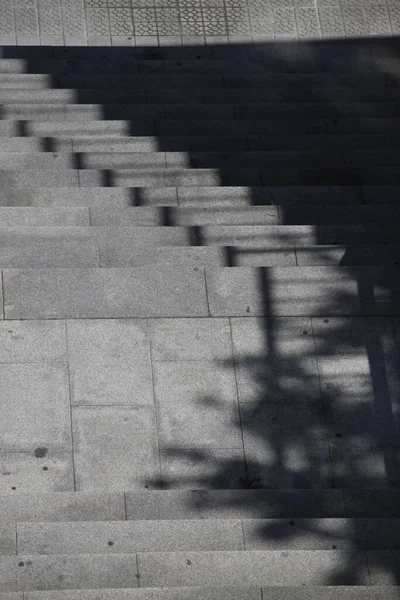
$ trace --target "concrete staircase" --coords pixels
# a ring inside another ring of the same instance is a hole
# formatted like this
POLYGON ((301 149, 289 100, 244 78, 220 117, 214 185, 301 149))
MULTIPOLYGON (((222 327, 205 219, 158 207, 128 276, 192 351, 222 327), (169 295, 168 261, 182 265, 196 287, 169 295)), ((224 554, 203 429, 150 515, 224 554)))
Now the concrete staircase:
POLYGON ((397 41, 368 41, 162 48, 4 48, 0 65, 0 258, 3 312, 0 324, 0 393, 2 409, 0 456, 0 600, 392 600, 400 598, 400 319, 400 64, 397 41))

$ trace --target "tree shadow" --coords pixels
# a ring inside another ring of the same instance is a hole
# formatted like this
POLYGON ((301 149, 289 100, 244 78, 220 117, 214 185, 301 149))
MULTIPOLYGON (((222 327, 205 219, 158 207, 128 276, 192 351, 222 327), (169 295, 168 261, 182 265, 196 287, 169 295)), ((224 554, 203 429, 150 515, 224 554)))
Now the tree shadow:
MULTIPOLYGON (((75 105, 88 105, 86 114, 103 120, 124 119, 130 123, 126 133, 149 149, 155 143, 157 152, 182 153, 180 166, 160 175, 159 186, 183 190, 188 186, 184 168, 196 169, 197 198, 211 214, 228 207, 233 212, 247 205, 278 206, 281 225, 299 224, 318 207, 320 216, 313 225, 316 245, 327 246, 323 266, 331 266, 331 286, 310 282, 303 298, 285 297, 288 307, 311 305, 302 318, 280 311, 272 249, 250 239, 225 244, 225 265, 235 270, 259 254, 254 293, 257 304, 256 316, 243 313, 230 317, 238 401, 226 414, 232 428, 241 432, 243 444, 237 453, 217 454, 207 447, 190 449, 173 444, 163 449, 164 456, 186 465, 184 474, 145 481, 150 488, 193 489, 191 508, 199 513, 236 509, 254 520, 253 537, 256 548, 314 548, 349 551, 348 560, 338 572, 327 575, 327 585, 359 585, 366 556, 372 584, 377 583, 370 573, 383 573, 383 582, 400 585, 398 524, 385 521, 371 523, 357 518, 367 515, 371 518, 400 516, 385 507, 382 491, 400 488, 399 301, 398 250, 388 245, 384 210, 386 187, 366 190, 366 186, 400 185, 400 175, 380 162, 381 149, 400 150, 400 139, 384 120, 399 116, 396 70, 386 74, 376 57, 384 45, 398 62, 400 39, 349 41, 246 45, 232 47, 120 48, 53 48, 49 61, 49 48, 4 48, 3 56, 24 59, 28 73, 49 73, 52 91, 73 89, 75 105), (342 238, 325 227, 331 223, 332 207, 353 210, 349 226, 367 209, 368 193, 383 196, 368 226, 341 232, 342 238), (350 499, 343 512, 336 512, 321 490, 360 498, 362 509, 352 511, 350 499), (377 266, 369 267, 375 253, 370 243, 353 243, 357 234, 385 249, 387 259, 377 266), (301 517, 291 518, 290 500, 297 491, 306 499, 301 517), (378 167, 351 156, 361 144, 374 153, 378 167), (351 79, 363 61, 370 64, 369 77, 353 85, 351 79), (141 88, 146 73, 160 75, 156 85, 141 88), (216 198, 210 190, 215 184, 227 188, 225 198, 216 198), (242 195, 237 202, 228 188, 241 185, 242 195), (380 102, 382 90, 394 100, 385 107, 380 102), (317 73, 324 85, 316 86, 308 72, 317 73), (216 68, 227 68, 222 84, 216 68), (85 77, 73 75, 76 68, 87 70, 85 77), (243 158, 243 168, 235 168, 238 153, 243 158), (325 521, 326 516, 344 517, 348 520, 325 521), (206 81, 217 87, 196 88, 206 81), (236 117, 237 130, 232 131, 231 118, 236 117), (274 76, 283 82, 278 88, 274 76), (282 168, 285 153, 289 160, 282 168)), ((129 185, 131 178, 112 166, 101 169, 96 181, 99 187, 130 187, 128 205, 149 206, 152 193, 146 185, 129 185)), ((208 246, 207 227, 194 226, 192 239, 195 246, 208 246)), ((160 209, 160 225, 176 225, 172 203, 160 209)), ((61 147, 56 136, 42 136, 42 150, 53 153, 61 147)), ((220 398, 208 395, 196 399, 204 411, 220 405, 220 398)), ((87 170, 86 151, 73 148, 75 168, 87 170)), ((307 247, 290 247, 282 235, 278 241, 296 257, 296 267, 307 247)), ((132 175, 158 174, 160 170, 150 162, 132 175)), ((20 137, 31 135, 24 120, 20 120, 20 137)), ((219 369, 232 369, 232 361, 216 360, 219 369)), ((70 137, 79 136, 79 130, 71 124, 70 137)), ((396 206, 397 196, 388 197, 387 205, 396 206)))

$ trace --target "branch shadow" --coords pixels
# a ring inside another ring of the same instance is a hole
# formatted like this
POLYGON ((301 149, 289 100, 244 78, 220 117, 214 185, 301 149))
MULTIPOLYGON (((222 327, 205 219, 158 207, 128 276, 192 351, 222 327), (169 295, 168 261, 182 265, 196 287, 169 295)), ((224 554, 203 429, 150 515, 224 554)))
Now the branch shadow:
MULTIPOLYGON (((219 453, 208 447, 189 448, 174 443, 163 448, 163 459, 179 465, 177 476, 163 472, 160 478, 146 480, 146 488, 197 490, 191 497, 191 508, 201 515, 211 507, 221 513, 237 508, 249 517, 254 549, 315 548, 348 552, 346 565, 325 577, 327 585, 356 585, 364 581, 362 574, 367 559, 370 581, 400 585, 399 524, 384 521, 384 516, 400 516, 378 505, 379 497, 367 490, 397 490, 400 486, 400 386, 398 249, 388 245, 384 211, 387 185, 400 185, 400 174, 372 164, 365 168, 350 155, 362 143, 378 157, 382 148, 400 151, 400 139, 383 119, 400 116, 398 103, 381 104, 380 94, 397 88, 396 73, 383 73, 377 56, 384 46, 398 62, 400 39, 243 45, 233 47, 119 48, 54 48, 49 61, 49 48, 3 48, 4 57, 24 59, 28 73, 49 73, 52 90, 73 89, 75 105, 87 106, 84 113, 106 121, 122 119, 128 122, 126 134, 148 149, 167 153, 182 153, 179 165, 166 174, 151 162, 132 173, 111 167, 98 168, 97 187, 129 187, 129 206, 150 206, 152 187, 146 185, 146 177, 158 177, 159 187, 186 188, 185 168, 193 169, 191 185, 197 185, 197 198, 211 214, 251 206, 277 206, 280 225, 303 225, 301 210, 310 216, 317 207, 321 213, 314 225, 315 245, 327 247, 321 266, 331 266, 332 285, 311 283, 303 298, 279 296, 273 271, 274 247, 263 247, 263 239, 218 240, 225 252, 225 266, 233 268, 257 263, 255 291, 257 311, 229 318, 233 343, 232 360, 215 360, 214 368, 231 373, 236 383, 237 401, 225 409, 219 397, 205 393, 194 399, 201 411, 224 411, 230 427, 241 434, 242 445, 219 453), (349 218, 347 224, 360 226, 343 233, 327 230, 334 207, 360 214, 369 207, 366 186, 375 186, 376 205, 367 227, 349 218), (362 511, 352 513, 350 501, 344 513, 335 513, 328 501, 317 496, 318 519, 311 494, 323 490, 365 496, 362 511), (300 518, 291 518, 289 500, 263 493, 269 490, 298 491, 311 500, 300 518), (352 86, 342 73, 353 77, 363 60, 370 63, 370 82, 352 86), (279 298, 295 311, 296 303, 313 305, 308 317, 283 316, 279 298), (331 74, 331 86, 309 86, 308 72, 331 74), (370 267, 375 246, 385 248, 387 262, 370 267), (232 70, 224 72, 222 90, 214 71, 227 58, 232 70), (277 88, 272 82, 285 72, 299 77, 277 88), (141 88, 145 73, 160 75, 157 83, 141 88), (216 88, 196 89, 196 82, 215 81, 216 88), (238 202, 228 188, 240 185, 243 193, 238 202), (227 189, 225 196, 216 197, 211 189, 217 185, 227 189), (371 525, 358 517, 365 515, 382 518, 371 525), (211 490, 229 490, 233 493, 207 494, 211 490), (139 185, 128 185, 140 172, 139 185), (82 76, 73 75, 76 68, 86 71, 82 76), (349 127, 353 135, 340 137, 349 127), (233 116, 238 130, 231 131, 233 116), (238 155, 244 160, 237 169, 238 155), (285 153, 289 158, 282 168, 285 153), (264 85, 269 76, 271 87, 264 85)), ((194 225, 191 237, 195 246, 209 246, 208 227, 194 225)), ((173 203, 160 209, 160 225, 178 225, 173 203)), ((308 246, 290 247, 283 234, 275 241, 299 261, 308 246)), ((87 152, 73 148, 73 166, 82 172, 88 169, 87 152)), ((43 152, 54 153, 61 147, 56 135, 41 138, 43 152)), ((19 136, 30 136, 25 119, 20 119, 19 136)), ((386 198, 387 205, 397 206, 397 195, 386 198)), ((105 139, 104 150, 115 142, 112 135, 105 139)), ((80 133, 71 125, 71 139, 80 133)), ((3 106, 2 119, 10 117, 3 106)))

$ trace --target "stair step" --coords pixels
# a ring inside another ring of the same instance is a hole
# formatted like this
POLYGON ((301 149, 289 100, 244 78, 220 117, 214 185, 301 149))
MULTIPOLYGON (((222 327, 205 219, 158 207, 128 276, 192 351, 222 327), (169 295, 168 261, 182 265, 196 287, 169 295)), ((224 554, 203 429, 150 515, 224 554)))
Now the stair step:
POLYGON ((389 550, 398 548, 400 529, 400 518, 362 519, 334 518, 330 519, 262 519, 238 520, 212 519, 145 521, 50 523, 17 523, 18 554, 52 555, 57 554, 127 554, 137 552, 153 552, 246 550, 329 550, 333 549, 353 551, 363 549, 389 550))
POLYGON ((258 187, 263 186, 351 186, 387 184, 400 185, 400 171, 394 167, 382 167, 357 169, 347 168, 290 168, 280 167, 267 169, 247 168, 233 168, 165 169, 161 168, 133 169, 64 169, 56 167, 38 169, 0 170, 0 189, 3 194, 13 194, 10 188, 49 187, 125 187, 172 187, 191 186, 195 187, 240 186, 258 187))
POLYGON ((17 523, 17 529, 19 554, 37 554, 41 555, 68 554, 128 554, 140 551, 177 551, 194 550, 198 551, 217 550, 245 550, 241 520, 208 520, 196 519, 196 520, 108 522, 62 523, 17 523))
MULTIPOLYGON (((354 204, 356 205, 336 206, 325 206, 303 205, 278 207, 280 223, 287 225, 314 224, 348 224, 361 223, 366 224, 379 223, 392 224, 398 220, 400 216, 400 206, 393 204, 383 204, 379 206, 362 204, 354 204)), ((107 209, 100 209, 93 208, 90 215, 96 220, 96 211, 105 211, 105 217, 107 214, 107 209)), ((120 212, 129 214, 131 209, 120 212)))
MULTIPOLYGON (((382 265, 393 266, 400 266, 400 244, 393 243, 386 245, 363 245, 323 246, 295 249, 296 259, 297 266, 366 266, 378 266, 382 265)), ((256 253, 252 253, 248 258, 242 256, 241 248, 238 247, 232 251, 233 257, 230 262, 237 266, 275 266, 271 263, 267 264, 267 258, 262 253, 257 262, 256 253)), ((118 266, 109 264, 109 266, 118 266)), ((286 266, 282 264, 277 266, 286 266)))
POLYGON ((162 519, 218 519, 223 518, 230 519, 305 518, 366 517, 399 517, 399 509, 400 489, 337 489, 325 490, 321 489, 259 490, 254 489, 244 490, 175 490, 130 491, 126 492, 127 520, 162 519))
MULTIPOLYGON (((92 590, 88 589, 78 590, 69 590, 33 591, 25 592, 24 599, 29 600, 62 600, 261 600, 261 588, 248 586, 224 587, 209 587, 175 588, 146 588, 110 589, 92 590)), ((0 594, 0 600, 22 600, 22 592, 20 593, 0 594)), ((396 597, 389 594, 389 588, 374 588, 382 592, 381 600, 392 600, 396 597)), ((378 596, 366 595, 366 600, 376 600, 378 596)), ((274 600, 283 600, 278 595, 274 600)), ((339 600, 348 600, 345 598, 339 597, 339 600)))
MULTIPOLYGON (((124 208, 140 204, 152 206, 166 205, 173 206, 177 205, 177 188, 172 187, 166 188, 115 188, 93 187, 89 188, 51 187, 41 187, 37 188, 23 187, 18 189, 9 187, 0 191, 0 206, 25 207, 29 206, 36 207, 92 207, 90 206, 124 208)), ((218 191, 225 188, 213 188, 218 191)))
MULTIPOLYGON (((233 74, 222 74, 207 71, 193 74, 181 73, 158 73, 120 74, 101 72, 56 74, 52 78, 47 75, 5 74, 0 76, 0 81, 16 85, 20 82, 24 82, 27 88, 32 82, 43 80, 43 84, 50 83, 55 87, 61 87, 85 89, 107 89, 111 87, 118 89, 139 87, 146 90, 182 87, 210 89, 214 88, 237 89, 244 89, 296 87, 308 89, 319 88, 341 87, 350 88, 371 86, 377 89, 387 87, 388 81, 384 73, 377 71, 363 74, 355 73, 285 73, 279 72, 275 73, 249 74, 245 67, 244 71, 233 74)), ((396 80, 390 80, 390 85, 394 84, 396 80)))
MULTIPOLYGON (((7 58, 0 59, 0 73, 24 73, 31 72, 50 73, 119 73, 123 74, 146 73, 204 73, 214 72, 223 74, 227 72, 237 73, 239 69, 247 73, 263 73, 267 74, 278 73, 343 73, 356 71, 360 73, 372 74, 377 72, 394 71, 398 70, 398 61, 390 58, 383 58, 372 60, 370 56, 356 59, 351 57, 339 59, 321 57, 306 56, 294 64, 278 54, 268 61, 260 52, 259 56, 261 60, 257 61, 257 55, 246 57, 244 53, 240 57, 224 58, 187 58, 143 59, 133 56, 128 56, 126 52, 120 55, 109 55, 106 59, 93 56, 74 58, 61 58, 49 57, 35 60, 30 63, 22 58, 7 58)), ((198 52, 203 53, 200 47, 198 52)))
POLYGON ((0 228, 27 227, 61 227, 84 226, 89 226, 89 208, 83 207, 25 207, 18 206, 14 207, 0 207, 0 228))
MULTIPOLYGON (((400 518, 400 490, 383 488, 367 489, 309 489, 263 490, 259 489, 201 490, 143 490, 127 491, 125 495, 127 518, 135 521, 197 519, 282 519, 294 518, 298 519, 313 518, 400 518)), ((124 492, 96 492, 11 493, 0 495, 0 522, 7 524, 21 522, 120 521, 125 519, 125 505, 124 492)))
POLYGON ((23 318, 32 319, 64 318, 67 314, 73 318, 116 318, 157 316, 161 317, 208 316, 208 312, 204 276, 204 272, 198 268, 174 269, 166 272, 157 267, 142 267, 133 269, 43 269, 3 270, 4 281, 5 319, 23 318), (154 288, 159 292, 154 295, 154 288), (109 289, 113 290, 111 297, 109 289))
POLYGON ((264 316, 274 306, 274 316, 399 315, 400 270, 395 267, 296 267, 256 269, 246 267, 205 269, 206 283, 202 269, 194 268, 164 270, 157 267, 82 269, 16 269, 3 271, 5 319, 91 318, 245 316, 264 316), (264 298, 266 285, 268 289, 268 298, 264 298), (159 291, 157 295, 152 294, 155 288, 159 291), (113 289, 112 298, 108 292, 113 289))
POLYGON ((323 152, 256 151, 236 152, 165 152, 161 151, 149 152, 89 152, 85 153, 21 152, 6 152, 0 150, 0 170, 69 168, 82 169, 154 169, 199 169, 215 168, 226 169, 265 169, 278 168, 324 170, 366 169, 368 165, 372 167, 395 168, 400 160, 400 151, 379 151, 323 152))
POLYGON ((233 269, 206 269, 206 278, 210 316, 268 316, 273 305, 274 316, 363 315, 398 315, 400 310, 399 301, 400 271, 395 267, 297 267, 275 268, 260 270, 242 267, 233 269))
POLYGON ((157 136, 121 134, 111 134, 105 129, 94 134, 77 131, 68 129, 68 121, 63 122, 64 131, 49 131, 51 120, 46 126, 47 130, 39 133, 43 140, 32 137, 17 137, 17 127, 13 121, 3 121, 3 132, 9 132, 9 136, 0 137, 0 147, 2 152, 33 152, 37 151, 48 152, 70 151, 81 152, 103 152, 148 153, 164 151, 169 152, 184 152, 188 154, 198 152, 218 153, 223 152, 291 152, 298 153, 302 152, 327 153, 347 151, 349 156, 350 149, 378 154, 380 150, 397 151, 400 147, 400 135, 371 135, 367 134, 353 135, 305 135, 301 134, 263 135, 183 135, 157 136))
POLYGON ((22 104, 92 104, 160 104, 232 104, 297 103, 335 104, 360 103, 398 103, 400 98, 400 88, 379 86, 357 87, 334 86, 330 87, 275 87, 243 88, 241 84, 237 87, 210 87, 208 77, 204 87, 198 87, 193 80, 194 76, 176 76, 177 82, 184 77, 188 87, 181 87, 171 83, 171 87, 160 86, 158 79, 163 76, 158 75, 153 77, 153 83, 145 88, 145 83, 142 79, 137 86, 128 85, 110 90, 113 86, 106 78, 104 88, 73 87, 56 88, 48 84, 37 84, 37 89, 32 90, 28 84, 20 88, 3 88, 0 92, 0 102, 22 104), (29 88, 30 94, 26 93, 29 88))
POLYGON ((253 206, 279 206, 280 210, 305 205, 314 207, 358 205, 373 206, 389 205, 395 207, 399 199, 400 185, 377 185, 349 186, 275 186, 258 187, 229 186, 219 187, 207 186, 149 187, 112 188, 96 187, 76 188, 62 187, 28 187, 12 188, 8 187, 0 191, 0 205, 14 207, 90 207, 123 210, 133 207, 176 207, 179 202, 180 207, 213 210, 230 209, 241 210, 253 206))
MULTIPOLYGON (((208 585, 295 585, 300 586, 327 585, 334 575, 336 585, 351 584, 368 585, 370 581, 365 557, 358 555, 354 558, 354 576, 341 572, 343 562, 349 559, 349 553, 331 550, 332 551, 294 551, 280 552, 268 551, 224 552, 196 552, 138 553, 138 567, 141 587, 156 586, 166 587, 208 585)), ((372 568, 371 577, 374 584, 388 584, 383 574, 383 582, 372 568)), ((377 561, 380 553, 374 551, 377 561)), ((393 552, 393 561, 399 553, 393 552)), ((392 585, 396 584, 392 577, 392 585)))
MULTIPOLYGON (((304 587, 297 588, 288 586, 280 587, 264 586, 261 591, 258 587, 243 586, 215 588, 209 586, 205 587, 179 588, 146 588, 115 590, 76 590, 28 592, 24 594, 27 600, 263 600, 304 600, 304 587)), ((400 589, 395 586, 337 586, 325 587, 313 586, 307 588, 307 599, 312 600, 398 600, 400 596, 400 589)), ((22 592, 21 596, 10 594, 6 596, 0 595, 0 600, 22 600, 22 592)))
POLYGON ((73 235, 71 240, 46 240, 41 243, 34 239, 29 242, 25 241, 23 247, 13 245, 11 242, 6 246, 0 243, 0 266, 4 269, 33 268, 38 269, 103 267, 107 268, 136 267, 150 266, 167 269, 175 267, 204 269, 205 268, 230 266, 245 267, 339 266, 352 266, 375 265, 398 266, 400 262, 400 244, 382 245, 359 245, 275 248, 246 247, 242 245, 197 247, 189 246, 156 246, 136 245, 128 241, 103 244, 103 248, 99 251, 99 245, 96 241, 88 239, 78 241, 73 235))
POLYGON ((237 551, 167 552, 127 554, 57 555, 23 555, 1 558, 0 584, 2 591, 21 591, 77 589, 128 588, 137 587, 139 583, 142 588, 150 587, 245 586, 322 586, 332 584, 334 576, 335 585, 395 585, 398 568, 399 551, 369 551, 357 553, 337 550, 290 550, 283 553, 279 551, 237 551), (347 560, 352 560, 352 572, 342 569, 347 560))
POLYGON ((122 554, 114 555, 107 554, 85 555, 62 555, 49 556, 33 555, 23 555, 12 557, 0 557, 0 590, 4 592, 39 590, 101 588, 123 588, 138 587, 136 562, 134 554, 127 555, 122 554))
POLYGON ((369 118, 376 117, 395 118, 400 116, 400 104, 395 102, 351 102, 336 104, 332 104, 328 102, 310 103, 303 102, 236 104, 198 104, 194 103, 182 104, 58 104, 4 104, 1 109, 2 119, 28 119, 57 121, 62 120, 129 119, 136 119, 140 116, 150 118, 185 119, 214 119, 229 120, 233 118, 240 119, 273 119, 335 118, 358 117, 369 118))
MULTIPOLYGON (((125 208, 118 208, 103 206, 89 208, 90 214, 90 221, 93 226, 139 226, 174 225, 178 226, 223 225, 279 225, 278 207, 270 206, 221 207, 211 208, 183 206, 178 207, 165 206, 157 207, 145 206, 133 206, 125 208)), ((0 220, 3 211, 0 207, 0 220)), ((382 213, 387 209, 383 206, 382 213)), ((399 222, 400 220, 400 208, 399 210, 399 222)))
MULTIPOLYGON (((93 226, 165 226, 241 225, 292 225, 368 225, 380 223, 392 224, 400 221, 400 206, 388 204, 379 206, 355 204, 343 206, 316 206, 312 205, 284 206, 266 206, 206 207, 188 206, 172 207, 167 205, 158 207, 142 206, 134 206, 123 208, 105 207, 90 207, 90 221, 93 226)), ((0 217, 7 214, 6 210, 0 208, 0 217)))
POLYGON ((56 522, 65 521, 97 521, 124 520, 126 516, 124 496, 124 492, 111 492, 98 491, 94 492, 52 492, 12 493, 0 495, 0 523, 14 523, 18 521, 35 522, 52 521, 56 522))
MULTIPOLYGON (((205 225, 200 227, 166 226, 90 226, 86 224, 82 226, 44 226, 0 227, 0 240, 3 249, 16 246, 22 250, 30 244, 37 245, 55 242, 69 242, 75 244, 91 240, 97 244, 100 250, 112 248, 120 242, 132 249, 142 246, 235 246, 252 249, 285 249, 324 245, 347 244, 355 245, 360 244, 369 245, 380 244, 384 242, 383 232, 380 226, 366 225, 322 225, 318 226, 296 225, 241 225, 205 225)), ((395 232, 393 231, 390 242, 395 243, 395 232)))

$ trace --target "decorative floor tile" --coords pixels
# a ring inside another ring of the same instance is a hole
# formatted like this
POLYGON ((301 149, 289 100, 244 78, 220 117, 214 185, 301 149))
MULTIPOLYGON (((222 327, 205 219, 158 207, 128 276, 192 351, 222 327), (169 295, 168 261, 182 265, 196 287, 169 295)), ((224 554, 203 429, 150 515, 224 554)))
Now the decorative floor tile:
POLYGON ((157 35, 157 29, 155 15, 155 10, 148 8, 141 8, 139 9, 133 9, 133 19, 135 35, 138 36, 153 36, 157 35))
POLYGON ((390 34, 391 30, 388 10, 386 5, 381 5, 369 6, 365 6, 364 10, 367 22, 368 30, 370 34, 390 34))
POLYGON ((130 8, 120 7, 122 8, 110 8, 109 10, 111 35, 120 36, 125 36, 133 34, 133 29, 132 12, 130 8))
POLYGON ((159 36, 180 35, 180 28, 178 12, 176 8, 157 8, 156 11, 157 27, 159 36))
POLYGON ((110 8, 131 8, 132 4, 132 0, 107 0, 107 6, 110 8))
POLYGON ((393 34, 400 33, 400 4, 398 3, 393 3, 388 5, 389 16, 391 24, 391 26, 393 34))
POLYGON ((297 35, 297 30, 294 9, 278 8, 280 9, 273 10, 274 24, 274 30, 275 36, 288 36, 292 37, 297 35))
POLYGON ((220 8, 203 7, 203 16, 204 28, 206 35, 225 35, 227 32, 226 17, 224 9, 220 8))
POLYGON ((102 8, 107 7, 107 0, 85 0, 85 7, 88 8, 102 8))
POLYGON ((295 13, 296 17, 297 27, 299 36, 314 37, 318 37, 320 33, 320 29, 317 12, 315 8, 298 8, 295 13))
POLYGON ((268 6, 257 0, 249 0, 249 12, 252 34, 255 35, 260 35, 273 37, 274 29, 274 23, 272 10, 268 6))
POLYGON ((400 3, 393 0, 0 0, 0 35, 2 45, 88 45, 161 45, 241 43, 263 43, 271 40, 337 38, 396 35, 400 33, 400 3))
POLYGON ((344 27, 343 18, 340 6, 337 7, 327 8, 324 7, 319 9, 319 17, 321 25, 321 30, 322 34, 327 36, 332 35, 344 35, 344 27))
POLYGON ((106 36, 110 34, 109 14, 107 8, 86 8, 86 17, 87 29, 88 35, 104 35, 106 36))
POLYGON ((202 13, 200 8, 182 8, 180 11, 180 19, 182 31, 182 35, 195 35, 199 36, 204 34, 204 31, 202 17, 202 13))
POLYGON ((70 3, 62 6, 62 18, 64 33, 65 35, 74 36, 78 36, 85 35, 85 18, 83 2, 82 0, 71 0, 70 3))
POLYGON ((367 31, 366 25, 364 17, 364 13, 361 6, 357 4, 346 3, 341 7, 345 31, 346 35, 356 36, 359 35, 365 35, 367 31))
POLYGON ((59 0, 38 0, 39 16, 39 21, 40 33, 43 34, 53 35, 62 34, 62 25, 61 6, 59 0))
POLYGON ((228 29, 229 35, 245 35, 251 32, 249 15, 247 7, 239 0, 226 0, 225 4, 226 6, 226 10, 228 29))
POLYGON ((12 0, 3 0, 0 4, 0 35, 15 34, 15 27, 14 12, 13 7, 12 0))
POLYGON ((37 8, 35 0, 15 0, 14 9, 15 7, 16 31, 17 35, 38 35, 38 19, 37 8))

